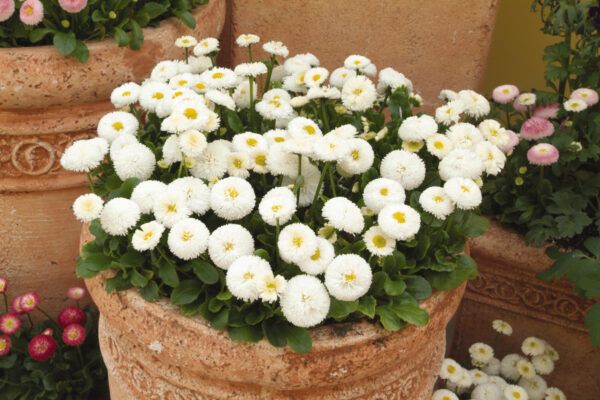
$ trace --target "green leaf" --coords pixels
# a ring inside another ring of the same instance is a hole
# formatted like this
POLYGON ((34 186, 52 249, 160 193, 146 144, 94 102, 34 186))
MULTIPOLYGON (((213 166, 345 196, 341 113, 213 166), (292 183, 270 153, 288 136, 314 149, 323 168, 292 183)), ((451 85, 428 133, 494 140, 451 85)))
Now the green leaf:
POLYGON ((167 285, 173 288, 177 287, 180 283, 178 275, 176 269, 175 264, 174 264, 168 260, 162 259, 160 263, 158 275, 163 281, 167 285))
POLYGON ((352 301, 341 301, 331 297, 331 303, 329 312, 329 316, 335 319, 342 319, 346 317, 350 314, 354 312, 358 309, 358 300, 352 301))
POLYGON ((226 120, 228 125, 234 132, 235 133, 241 133, 244 129, 243 123, 239 117, 238 113, 230 111, 226 111, 226 120))
POLYGON ((128 45, 130 40, 129 36, 127 35, 125 31, 118 27, 114 27, 114 38, 116 42, 119 47, 123 47, 128 45))
POLYGON ((75 51, 77 43, 77 41, 74 33, 70 32, 69 33, 61 32, 57 32, 53 38, 53 42, 54 46, 61 54, 65 55, 69 55, 75 51))
POLYGON ((263 336, 263 334, 260 326, 243 326, 245 327, 233 328, 228 329, 229 336, 233 341, 242 342, 257 342, 261 340, 263 336))
POLYGON ((105 285, 106 291, 109 293, 116 291, 128 290, 131 286, 129 279, 124 277, 122 272, 119 272, 113 277, 106 280, 105 285))
POLYGON ((474 238, 483 235, 490 228, 490 223, 488 219, 482 216, 476 214, 472 212, 467 212, 465 217, 463 223, 461 231, 467 237, 474 238))
POLYGON ((0 369, 11 369, 15 364, 17 360, 18 356, 16 352, 13 353, 6 356, 0 357, 0 369))
POLYGON ((131 269, 131 281, 132 285, 136 287, 141 288, 145 287, 148 283, 149 279, 135 269, 131 269))
POLYGON ((148 301, 149 302, 153 302, 157 300, 159 296, 159 290, 158 286, 155 282, 151 280, 146 286, 140 289, 140 294, 144 300, 148 301))
POLYGON ((592 237, 594 238, 589 238, 585 240, 584 245, 589 252, 596 258, 600 258, 600 237, 592 237))
POLYGON ((191 262, 193 270, 196 276, 203 282, 207 284, 213 284, 219 281, 219 273, 215 267, 210 263, 206 261, 202 260, 195 260, 191 262))
POLYGON ((223 308, 220 312, 210 318, 211 326, 216 329, 219 330, 224 330, 227 326, 229 319, 229 309, 227 308, 223 308))
POLYGON ((379 316, 379 319, 384 328, 389 331, 397 331, 406 325, 406 324, 403 320, 399 318, 395 311, 393 309, 391 305, 376 306, 376 315, 379 316))
POLYGON ((478 273, 477 266, 474 260, 470 257, 462 254, 457 260, 456 268, 452 271, 448 272, 427 271, 424 273, 426 278, 434 289, 447 291, 455 288, 459 286, 467 280, 474 279, 477 277, 478 273))
POLYGON ((392 279, 388 277, 389 278, 385 280, 384 287, 385 293, 391 296, 397 296, 403 294, 406 289, 406 285, 404 281, 402 280, 392 280, 392 279))
POLYGON ((119 258, 118 263, 131 268, 143 267, 145 261, 145 257, 143 254, 132 249, 130 249, 124 254, 119 258))
POLYGON ((292 350, 298 353, 309 353, 312 347, 312 339, 310 333, 308 329, 294 326, 290 326, 286 328, 286 337, 288 345, 292 348, 292 350))
POLYGON ((403 303, 405 304, 393 305, 393 309, 396 313, 398 317, 407 322, 415 325, 422 326, 427 325, 429 318, 427 311, 419 307, 418 305, 409 303, 403 303))
POLYGON ((430 297, 432 293, 432 288, 429 282, 424 278, 420 276, 412 276, 410 277, 405 277, 404 280, 407 286, 406 291, 412 295, 416 300, 422 300, 426 299, 430 297))
POLYGON ((363 296, 363 297, 359 299, 358 311, 370 318, 374 318, 375 316, 377 302, 375 298, 372 296, 363 296))
POLYGON ((260 248, 260 249, 255 250, 254 255, 258 256, 267 261, 270 261, 270 256, 268 252, 264 249, 260 248))
POLYGON ((129 20, 129 24, 131 28, 131 36, 129 45, 132 50, 138 50, 142 47, 144 39, 143 36, 143 32, 139 24, 134 20, 129 20))
POLYGON ((32 30, 29 34, 29 39, 32 43, 36 43, 44 39, 44 37, 53 32, 56 32, 52 29, 44 28, 37 28, 32 30))
POLYGON ((172 12, 175 15, 189 28, 191 29, 195 28, 196 24, 196 21, 194 17, 189 11, 176 10, 172 12))
POLYGON ((97 275, 101 271, 108 269, 113 259, 110 256, 100 253, 96 254, 92 254, 84 258, 80 257, 77 260, 76 270, 76 274, 78 278, 91 278, 97 275))
POLYGON ((202 290, 203 284, 196 279, 190 279, 181 282, 173 291, 170 298, 171 302, 176 305, 182 305, 191 303, 196 300, 199 296, 202 290))
POLYGON ((284 347, 287 343, 287 339, 285 333, 285 329, 286 327, 284 322, 279 320, 273 319, 263 320, 262 327, 265 338, 266 337, 270 344, 276 347, 284 347))
POLYGON ((73 56, 78 59, 81 63, 84 63, 88 61, 89 57, 89 50, 85 43, 81 41, 77 41, 75 51, 73 52, 73 56))
POLYGON ((590 335, 593 345, 600 346, 600 301, 591 306, 587 313, 585 320, 585 324, 590 331, 590 335))

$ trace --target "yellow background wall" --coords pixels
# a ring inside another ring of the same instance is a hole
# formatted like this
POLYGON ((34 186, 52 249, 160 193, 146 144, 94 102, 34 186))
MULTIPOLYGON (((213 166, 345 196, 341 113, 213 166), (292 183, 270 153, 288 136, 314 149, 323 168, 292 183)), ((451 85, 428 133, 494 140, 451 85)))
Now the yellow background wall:
POLYGON ((500 0, 500 6, 495 30, 493 35, 488 64, 481 93, 489 95, 491 90, 499 84, 510 83, 517 85, 523 91, 536 87, 541 89, 545 86, 543 75, 544 64, 542 59, 544 47, 554 42, 556 38, 543 35, 540 30, 542 25, 539 12, 530 12, 532 0, 500 0))

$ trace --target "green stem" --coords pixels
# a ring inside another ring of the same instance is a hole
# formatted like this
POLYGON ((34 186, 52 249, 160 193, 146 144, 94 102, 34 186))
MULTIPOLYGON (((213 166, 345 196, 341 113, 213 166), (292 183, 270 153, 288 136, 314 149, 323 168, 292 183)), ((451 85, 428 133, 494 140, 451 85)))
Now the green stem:
POLYGON ((320 192, 323 184, 324 178, 328 171, 330 165, 330 161, 326 161, 324 165, 316 191, 313 199, 310 212, 311 216, 314 216, 315 209, 320 192))
POLYGON ((32 328, 34 327, 33 321, 29 313, 26 313, 31 329, 32 328))
POLYGON ((187 48, 184 49, 185 53, 185 60, 186 64, 188 64, 189 54, 189 49, 187 48))
POLYGON ((298 184, 298 180, 302 175, 302 155, 298 153, 298 169, 297 176, 294 188, 294 191, 296 194, 297 203, 299 203, 299 199, 301 187, 298 184))
POLYGON ((270 84, 272 76, 272 72, 275 64, 275 56, 272 56, 270 65, 268 67, 267 77, 265 83, 264 87, 263 94, 269 90, 270 88, 270 84))
POLYGON ((320 100, 320 104, 319 109, 320 107, 321 116, 323 123, 323 124, 325 131, 329 131, 329 122, 326 107, 325 108, 326 103, 324 100, 320 100))
POLYGON ((253 61, 252 50, 251 51, 252 45, 249 45, 248 47, 249 61, 251 62, 253 61))
POLYGON ((334 173, 334 168, 329 168, 329 173, 330 185, 332 192, 333 197, 337 197, 335 180, 334 173))
POLYGON ((92 178, 90 172, 86 173, 87 178, 90 190, 95 194, 96 193, 95 190, 92 178))
POLYGON ((559 95, 558 101, 559 105, 563 103, 565 95, 566 87, 570 75, 568 72, 570 61, 571 37, 571 32, 568 28, 565 33, 565 42, 569 50, 567 57, 563 61, 563 67, 566 72, 567 70, 567 76, 559 82, 558 96, 559 95))
POLYGON ((38 306, 37 309, 40 312, 46 317, 56 330, 60 332, 61 330, 61 328, 48 313, 38 306))
POLYGON ((250 125, 254 130, 254 80, 252 76, 250 76, 249 78, 248 76, 249 82, 249 92, 250 100, 249 111, 250 115, 249 116, 250 121, 250 125))

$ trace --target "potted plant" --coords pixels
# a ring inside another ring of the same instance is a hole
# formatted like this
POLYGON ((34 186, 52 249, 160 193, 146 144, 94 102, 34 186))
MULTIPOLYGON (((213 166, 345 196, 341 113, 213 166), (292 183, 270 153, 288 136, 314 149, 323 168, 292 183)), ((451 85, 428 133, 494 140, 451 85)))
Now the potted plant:
POLYGON ((49 312, 59 311, 63 291, 76 284, 72 271, 77 252, 76 239, 79 234, 79 225, 70 217, 69 204, 85 189, 85 176, 68 173, 60 168, 59 160, 65 148, 75 140, 91 136, 99 119, 111 107, 107 99, 113 87, 128 81, 140 81, 160 58, 168 58, 176 55, 171 42, 186 32, 205 35, 219 35, 224 22, 225 0, 214 0, 207 4, 205 0, 159 1, 75 1, 1 0, 0 5, 0 144, 0 203, 6 212, 0 227, 4 239, 0 247, 2 271, 13 281, 17 291, 37 290, 45 300, 49 312))
POLYGON ((593 398, 599 389, 596 381, 583 375, 566 373, 585 364, 590 371, 600 367, 596 345, 600 344, 600 304, 593 301, 599 297, 600 265, 597 260, 600 249, 598 242, 600 219, 597 201, 600 195, 600 134, 598 97, 600 57, 598 53, 598 22, 592 17, 599 9, 591 3, 541 0, 533 2, 533 10, 541 13, 544 32, 562 39, 545 49, 547 89, 521 93, 513 84, 496 87, 492 95, 494 112, 513 131, 512 154, 503 173, 487 181, 483 189, 486 194, 483 210, 497 220, 486 236, 473 241, 473 256, 481 267, 481 277, 470 286, 462 313, 457 351, 462 351, 472 336, 469 327, 476 323, 473 316, 492 313, 506 319, 513 319, 520 329, 546 330, 548 339, 561 345, 560 352, 569 352, 570 358, 559 366, 565 372, 558 375, 565 390, 583 398, 593 398), (568 279, 552 283, 547 281, 564 276, 568 279), (545 248, 549 246, 555 247, 545 255, 545 248), (585 336, 590 329, 591 339, 585 336), (565 337, 565 327, 570 334, 565 337))
MULTIPOLYGON (((484 97, 468 89, 459 93, 469 104, 437 115, 412 115, 412 107, 422 103, 406 76, 388 67, 379 72, 377 88, 371 79, 378 69, 366 56, 352 55, 331 74, 310 52, 290 57, 282 42, 266 42, 262 46, 270 58, 254 60, 257 35, 245 34, 237 38, 238 45, 247 48, 249 60, 230 69, 215 65, 200 74, 180 71, 177 66, 190 64, 170 60, 159 63, 141 87, 130 83, 117 88, 111 96, 119 108, 125 97, 130 108, 106 114, 99 122, 97 138, 78 141, 66 150, 60 162, 66 169, 88 173, 93 191, 78 198, 72 207, 78 219, 91 225, 84 229, 77 274, 84 279, 101 312, 100 341, 109 371, 113 398, 148 398, 159 392, 166 397, 252 398, 258 396, 309 398, 373 398, 379 396, 424 398, 430 395, 443 354, 446 326, 461 298, 464 282, 477 276, 476 263, 464 252, 467 239, 483 234, 489 225, 479 214, 481 176, 500 172, 507 157, 497 146, 508 141, 508 133, 495 121, 486 119, 490 105, 484 97), (461 118, 465 121, 447 130, 451 120, 461 118), (139 96, 122 96, 127 90, 139 96)), ((207 37, 183 52, 216 58, 219 47, 217 39, 207 37)))

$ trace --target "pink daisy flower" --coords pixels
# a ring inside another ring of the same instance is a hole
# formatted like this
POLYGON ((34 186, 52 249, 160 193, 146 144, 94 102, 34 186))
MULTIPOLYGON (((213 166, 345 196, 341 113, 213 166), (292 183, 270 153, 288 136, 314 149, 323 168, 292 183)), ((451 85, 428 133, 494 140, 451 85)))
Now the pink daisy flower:
POLYGON ((11 301, 10 308, 12 313, 17 315, 21 315, 25 313, 22 309, 20 304, 21 298, 23 296, 17 296, 11 301))
POLYGON ((85 8, 87 4, 87 0, 59 0, 59 4, 62 9, 69 13, 77 13, 84 9, 85 8))
POLYGON ((79 324, 75 323, 69 325, 64 328, 62 335, 62 339, 65 344, 69 346, 78 346, 82 344, 85 340, 86 336, 86 332, 84 327, 79 324))
POLYGON ((543 118, 537 117, 531 117, 523 123, 520 130, 520 134, 523 139, 530 140, 538 140, 547 137, 551 136, 554 132, 554 125, 548 120, 543 118))
POLYGON ((8 284, 8 279, 4 277, 0 277, 0 294, 6 293, 8 291, 8 287, 9 283, 8 284))
POLYGON ((579 88, 572 92, 570 99, 578 99, 584 101, 588 106, 592 106, 598 103, 599 99, 599 95, 595 90, 587 88, 579 88))
POLYGON ((14 0, 0 0, 0 22, 3 22, 9 19, 13 14, 15 10, 15 5, 14 0))
POLYGON ((67 307, 62 309, 59 314, 57 319, 60 326, 63 328, 71 324, 77 323, 78 324, 84 324, 86 320, 85 313, 80 308, 76 307, 67 307))
POLYGON ((514 101, 513 104, 514 109, 519 112, 524 112, 534 106, 536 102, 536 95, 533 93, 528 92, 520 94, 514 101))
POLYGON ((19 15, 22 22, 26 25, 34 26, 38 24, 42 21, 43 17, 44 8, 42 3, 38 0, 25 0, 21 6, 19 15))
POLYGON ((9 336, 7 335, 0 335, 0 357, 7 355, 10 352, 11 348, 11 340, 9 336))
POLYGON ((30 312, 36 309, 40 302, 40 296, 35 292, 29 292, 19 297, 21 298, 19 303, 20 307, 23 312, 30 312))
POLYGON ((502 146, 501 149, 504 153, 508 153, 512 151, 519 143, 520 141, 519 137, 514 131, 510 130, 506 130, 506 132, 509 136, 509 140, 506 144, 506 145, 502 146))
POLYGON ((43 362, 49 360, 55 354, 57 346, 56 342, 52 336, 44 335, 37 335, 29 341, 28 350, 29 354, 32 359, 36 361, 43 362))
POLYGON ((66 294, 69 299, 74 300, 80 300, 84 298, 86 294, 86 292, 84 288, 78 287, 72 287, 68 289, 66 294))
POLYGON ((519 89, 514 85, 509 84, 505 84, 497 87, 493 90, 492 95, 493 100, 497 103, 502 104, 507 104, 513 101, 519 94, 519 89))
POLYGON ((554 146, 550 144, 546 143, 541 143, 535 145, 529 149, 527 153, 527 157, 530 163, 534 165, 544 166, 553 164, 558 161, 559 157, 559 153, 558 149, 554 146))
POLYGON ((551 103, 553 104, 543 105, 537 106, 533 113, 533 116, 536 117, 548 119, 553 119, 557 117, 560 107, 558 103, 551 103))
POLYGON ((18 316, 12 313, 6 313, 0 317, 0 331, 8 335, 14 334, 20 329, 21 325, 21 321, 18 316))

